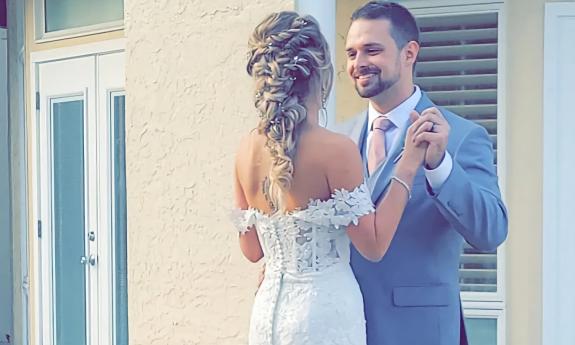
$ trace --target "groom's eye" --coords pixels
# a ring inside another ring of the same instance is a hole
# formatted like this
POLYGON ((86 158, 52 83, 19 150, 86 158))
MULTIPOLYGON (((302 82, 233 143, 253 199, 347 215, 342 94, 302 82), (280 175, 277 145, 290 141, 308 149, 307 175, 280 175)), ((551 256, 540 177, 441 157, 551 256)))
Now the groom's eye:
POLYGON ((380 52, 382 51, 379 49, 368 49, 367 52, 370 55, 376 55, 380 52))

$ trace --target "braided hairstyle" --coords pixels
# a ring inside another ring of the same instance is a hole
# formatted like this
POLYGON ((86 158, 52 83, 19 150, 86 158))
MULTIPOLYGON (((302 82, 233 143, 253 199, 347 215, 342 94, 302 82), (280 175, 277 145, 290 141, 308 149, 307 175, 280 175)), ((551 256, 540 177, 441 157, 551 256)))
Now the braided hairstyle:
POLYGON ((311 16, 300 16, 295 12, 281 12, 271 14, 256 27, 249 40, 249 49, 247 69, 248 74, 253 77, 255 84, 254 104, 260 115, 258 132, 266 136, 266 145, 272 157, 272 165, 264 186, 264 193, 274 212, 285 211, 284 193, 290 189, 293 179, 294 163, 300 129, 307 117, 307 110, 304 105, 308 97, 316 97, 321 85, 322 103, 326 99, 331 88, 333 76, 333 69, 326 40, 320 31, 317 21, 311 16))

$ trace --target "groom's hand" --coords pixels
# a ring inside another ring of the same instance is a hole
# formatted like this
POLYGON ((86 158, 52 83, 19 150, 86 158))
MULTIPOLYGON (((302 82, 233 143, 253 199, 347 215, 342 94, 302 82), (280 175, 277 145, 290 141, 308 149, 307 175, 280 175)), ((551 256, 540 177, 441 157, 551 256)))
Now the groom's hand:
POLYGON ((445 155, 450 129, 450 127, 447 121, 442 114, 437 108, 433 107, 423 111, 420 117, 422 121, 433 123, 433 126, 427 131, 419 133, 415 139, 416 143, 418 144, 422 142, 428 142, 428 146, 425 158, 425 164, 426 168, 432 170, 438 167, 441 163, 445 155))

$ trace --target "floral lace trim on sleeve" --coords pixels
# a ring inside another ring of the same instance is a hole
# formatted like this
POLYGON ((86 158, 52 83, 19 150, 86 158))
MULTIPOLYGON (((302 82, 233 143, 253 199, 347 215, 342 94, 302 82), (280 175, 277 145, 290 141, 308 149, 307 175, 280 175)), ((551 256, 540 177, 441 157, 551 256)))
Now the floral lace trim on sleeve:
POLYGON ((249 209, 245 210, 235 208, 231 211, 229 216, 230 220, 238 232, 243 235, 252 229, 252 227, 256 225, 257 221, 257 215, 258 215, 257 211, 253 209, 249 209))
POLYGON ((344 189, 340 189, 335 191, 330 199, 325 201, 316 200, 311 202, 308 207, 308 212, 306 212, 305 220, 324 226, 332 226, 338 229, 341 227, 346 227, 351 224, 358 225, 360 217, 375 212, 374 204, 371 199, 371 194, 366 183, 363 183, 352 191, 348 191, 344 189))

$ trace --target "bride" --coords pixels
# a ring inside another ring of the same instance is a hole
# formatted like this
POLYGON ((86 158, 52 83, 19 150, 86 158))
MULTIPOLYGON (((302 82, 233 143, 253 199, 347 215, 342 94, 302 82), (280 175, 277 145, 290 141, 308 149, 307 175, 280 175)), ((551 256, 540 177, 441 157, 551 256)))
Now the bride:
POLYGON ((312 16, 300 16, 294 12, 281 12, 270 15, 256 27, 249 41, 249 57, 247 71, 254 81, 254 104, 259 114, 259 126, 240 142, 235 164, 235 200, 237 209, 232 220, 238 229, 241 250, 248 260, 256 262, 265 256, 266 264, 265 277, 256 295, 250 323, 249 345, 288 344, 366 344, 366 337, 362 295, 349 264, 350 242, 369 260, 379 261, 386 253, 408 200, 413 179, 423 160, 427 144, 417 139, 419 134, 429 129, 430 122, 408 128, 403 155, 397 165, 386 195, 375 208, 364 180, 362 162, 358 147, 347 137, 331 132, 319 125, 319 111, 324 107, 332 82, 333 70, 326 41, 312 16))

